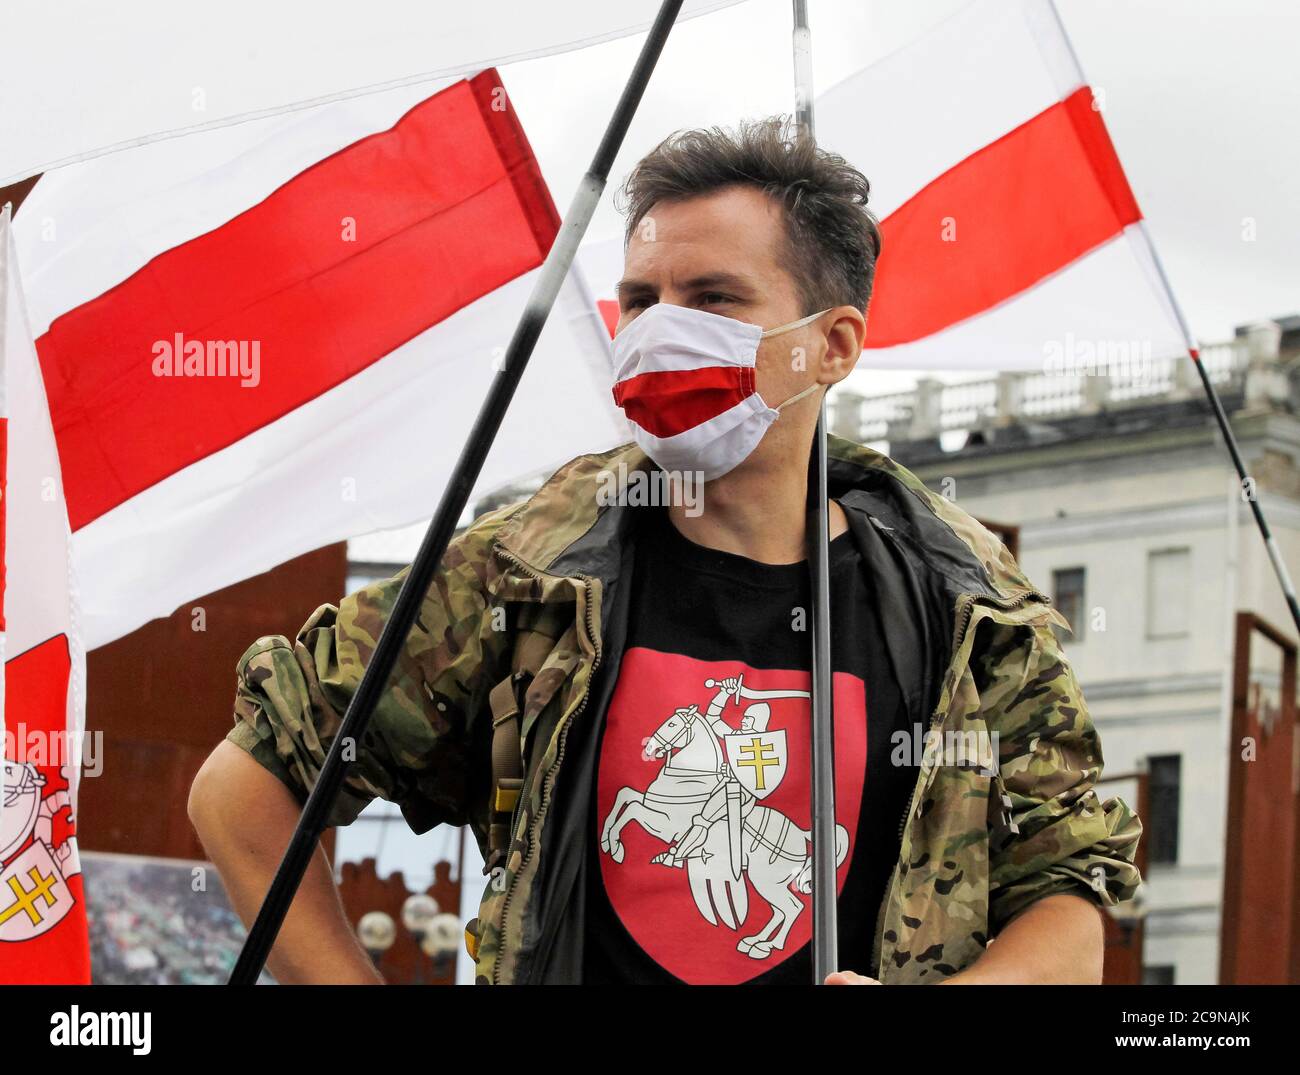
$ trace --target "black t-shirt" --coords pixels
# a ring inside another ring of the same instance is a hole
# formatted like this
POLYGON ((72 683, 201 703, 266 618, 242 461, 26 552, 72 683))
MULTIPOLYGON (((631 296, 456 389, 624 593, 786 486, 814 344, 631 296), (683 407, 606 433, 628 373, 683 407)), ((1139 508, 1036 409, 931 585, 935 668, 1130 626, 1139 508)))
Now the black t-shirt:
MULTIPOLYGON (((663 509, 646 509, 635 557, 628 636, 611 702, 600 734, 598 772, 589 809, 587 919, 583 973, 584 983, 811 984, 811 896, 802 890, 810 873, 810 582, 806 563, 770 565, 695 544, 680 534, 663 509)), ((881 634, 869 574, 848 531, 831 542, 832 638, 836 741, 837 846, 844 851, 838 870, 840 968, 869 974, 878 911, 897 856, 900 832, 916 776, 912 749, 895 751, 894 733, 913 730, 881 634), (890 754, 906 754, 909 764, 893 765, 890 754)))

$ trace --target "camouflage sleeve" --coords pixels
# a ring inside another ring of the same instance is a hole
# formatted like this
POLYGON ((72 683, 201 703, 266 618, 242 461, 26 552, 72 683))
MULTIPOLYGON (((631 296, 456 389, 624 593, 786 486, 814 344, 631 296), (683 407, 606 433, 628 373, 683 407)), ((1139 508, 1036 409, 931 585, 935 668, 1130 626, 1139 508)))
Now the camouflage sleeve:
MULTIPOLYGON (((503 509, 479 520, 449 548, 380 702, 358 745, 328 823, 347 826, 376 796, 398 804, 411 828, 419 834, 440 823, 463 824, 470 821, 472 725, 502 662, 503 632, 492 631, 490 608, 485 599, 485 574, 491 539, 507 510, 503 509)), ((277 635, 256 640, 238 662, 234 728, 226 736, 279 778, 302 802, 315 781, 409 569, 316 610, 293 641, 277 635)))
POLYGON ((1064 891, 1089 896, 1101 907, 1131 899, 1141 879, 1134 862, 1142 825, 1127 804, 1117 797, 1100 801, 1094 788, 1104 766, 1101 745, 1078 684, 1049 623, 1025 626, 985 625, 991 630, 978 658, 981 705, 990 732, 997 735, 999 768, 990 794, 998 797, 990 816, 998 818, 990 837, 990 928, 995 936, 1014 916, 1038 899, 1064 891))

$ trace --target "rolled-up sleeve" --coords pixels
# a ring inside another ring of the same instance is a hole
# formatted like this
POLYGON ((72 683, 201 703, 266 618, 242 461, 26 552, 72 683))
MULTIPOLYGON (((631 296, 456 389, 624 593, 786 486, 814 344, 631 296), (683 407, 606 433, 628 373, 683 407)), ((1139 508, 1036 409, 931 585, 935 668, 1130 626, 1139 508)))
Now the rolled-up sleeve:
POLYGON ((1134 860, 1142 829, 1141 821, 1121 798, 1100 799, 1094 789, 1104 767, 1101 744, 1073 672, 1049 623, 1017 626, 994 625, 978 659, 982 707, 989 731, 997 734, 999 764, 992 790, 989 890, 990 927, 994 935, 1034 901, 1065 891, 1090 898, 1101 908, 1133 898, 1141 879, 1134 860))
MULTIPOLYGON (((351 761, 328 823, 347 826, 376 797, 398 804, 411 828, 419 834, 440 823, 465 824, 471 820, 471 803, 489 774, 474 771, 471 764, 477 719, 505 647, 503 633, 493 630, 481 579, 490 529, 486 524, 452 544, 366 730, 344 759, 351 761)), ((395 602, 407 569, 381 580, 315 612, 292 641, 280 635, 258 639, 238 661, 234 724, 226 738, 245 750, 303 801, 314 785, 395 602)))

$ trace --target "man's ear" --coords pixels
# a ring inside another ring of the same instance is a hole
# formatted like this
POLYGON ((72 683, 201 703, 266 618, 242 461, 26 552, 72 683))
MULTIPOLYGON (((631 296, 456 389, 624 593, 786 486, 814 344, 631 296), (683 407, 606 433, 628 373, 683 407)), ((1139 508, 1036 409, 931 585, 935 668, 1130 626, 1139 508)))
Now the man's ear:
POLYGON ((839 382, 852 372, 861 354, 865 338, 866 321, 862 312, 855 307, 846 305, 833 308, 830 313, 833 319, 827 335, 827 345, 818 374, 818 383, 829 385, 839 382))

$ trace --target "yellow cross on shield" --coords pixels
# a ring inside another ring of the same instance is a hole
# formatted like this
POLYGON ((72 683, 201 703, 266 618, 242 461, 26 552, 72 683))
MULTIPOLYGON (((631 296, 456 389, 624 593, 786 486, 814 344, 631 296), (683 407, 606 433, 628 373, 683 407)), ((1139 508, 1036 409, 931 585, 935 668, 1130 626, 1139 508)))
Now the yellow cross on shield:
POLYGON ((779 785, 786 772, 787 754, 786 733, 784 729, 761 732, 739 732, 723 737, 728 763, 738 782, 756 798, 762 800, 779 785))

